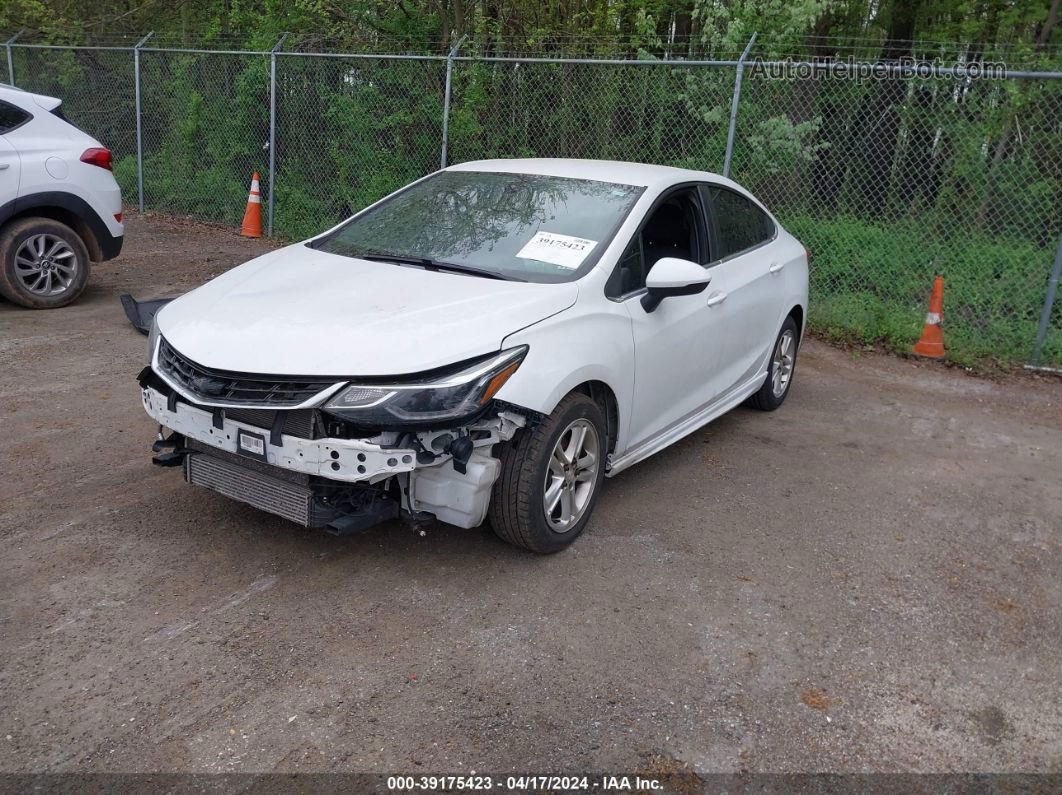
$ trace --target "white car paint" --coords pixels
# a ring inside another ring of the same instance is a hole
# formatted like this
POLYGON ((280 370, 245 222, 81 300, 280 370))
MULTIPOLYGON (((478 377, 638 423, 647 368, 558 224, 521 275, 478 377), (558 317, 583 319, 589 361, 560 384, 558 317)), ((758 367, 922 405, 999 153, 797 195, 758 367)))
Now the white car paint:
MULTIPOLYGON (((122 212, 120 189, 111 171, 79 160, 81 156, 89 148, 104 148, 103 144, 51 112, 62 103, 59 99, 27 92, 0 84, 0 100, 28 111, 33 117, 30 121, 1 136, 17 154, 20 166, 17 196, 23 197, 38 193, 57 192, 69 193, 83 200, 95 211, 113 237, 121 237, 124 231, 123 223, 115 217, 122 212)), ((0 173, 0 206, 6 201, 7 177, 0 173)))
POLYGON ((576 283, 546 284, 503 282, 351 258, 308 248, 301 243, 268 253, 224 274, 159 311, 159 330, 186 356, 204 366, 238 372, 336 376, 373 376, 406 374, 430 370, 497 350, 504 336, 573 306, 580 291, 576 283))
MULTIPOLYGON (((707 423, 753 394, 765 380, 772 346, 787 315, 795 309, 805 318, 808 277, 806 249, 778 224, 775 236, 757 247, 699 269, 708 282, 701 293, 666 297, 653 312, 641 305, 645 289, 617 299, 606 295, 606 282, 643 218, 663 194, 676 185, 699 183, 728 187, 771 214, 737 183, 713 173, 619 162, 538 159, 481 161, 450 167, 454 171, 489 171, 592 179, 645 188, 592 269, 573 282, 554 284, 507 282, 344 257, 296 244, 252 260, 164 307, 156 317, 157 331, 183 355, 206 367, 244 373, 333 376, 356 381, 360 377, 399 376, 431 370, 485 353, 527 345, 526 357, 495 398, 530 413, 550 414, 565 395, 586 382, 603 383, 614 395, 618 422, 608 475, 613 475, 707 423)), ((648 284, 679 284, 688 262, 667 265, 649 275, 648 284)), ((461 514, 474 518, 485 503, 480 489, 476 510, 461 514)))
POLYGON ((712 279, 712 275, 708 270, 697 264, 689 261, 670 257, 664 257, 656 262, 651 272, 647 275, 646 286, 650 288, 681 288, 689 285, 698 284, 708 285, 712 279))
POLYGON ((5 136, 0 135, 0 206, 13 201, 17 198, 21 171, 21 163, 18 153, 5 136))
POLYGON ((646 189, 594 269, 578 281, 581 299, 574 307, 504 339, 503 346, 530 345, 527 361, 500 390, 498 398, 548 414, 576 385, 598 379, 610 387, 617 398, 620 425, 610 476, 630 465, 623 457, 648 449, 652 452, 637 455, 639 460, 703 425, 754 393, 764 378, 771 345, 787 314, 795 307, 807 308, 807 251, 751 194, 733 181, 716 174, 667 167, 597 161, 539 160, 469 162, 453 168, 550 174, 644 185, 646 189), (605 283, 645 214, 660 195, 672 187, 690 181, 725 186, 752 200, 774 219, 778 232, 770 244, 712 266, 712 280, 704 294, 667 298, 654 313, 644 313, 638 293, 618 303, 604 297, 605 283), (616 326, 627 327, 630 337, 624 341, 616 326))

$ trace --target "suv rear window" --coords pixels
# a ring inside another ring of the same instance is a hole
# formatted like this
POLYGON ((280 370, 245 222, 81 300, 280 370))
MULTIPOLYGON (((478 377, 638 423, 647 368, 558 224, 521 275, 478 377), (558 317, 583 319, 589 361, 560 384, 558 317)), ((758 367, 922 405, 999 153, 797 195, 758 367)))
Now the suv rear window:
POLYGON ((25 123, 32 118, 31 114, 15 106, 0 100, 0 134, 8 133, 25 123))

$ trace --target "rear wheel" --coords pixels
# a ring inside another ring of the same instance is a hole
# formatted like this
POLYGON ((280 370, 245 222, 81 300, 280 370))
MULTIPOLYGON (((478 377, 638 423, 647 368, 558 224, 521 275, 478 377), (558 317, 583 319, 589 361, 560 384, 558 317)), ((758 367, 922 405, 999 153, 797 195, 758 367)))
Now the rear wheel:
POLYGON ((15 303, 28 308, 57 308, 69 304, 81 294, 87 282, 89 267, 89 255, 85 244, 74 230, 62 223, 48 218, 21 218, 0 231, 0 294, 15 303))
POLYGON ((512 544, 539 553, 552 553, 567 547, 580 535, 590 518, 604 475, 606 449, 605 418, 597 403, 583 393, 572 393, 564 398, 552 414, 533 429, 524 430, 504 447, 501 453, 502 471, 493 488, 489 512, 490 523, 498 536, 512 544))
POLYGON ((758 392, 751 396, 747 402, 752 407, 765 411, 773 411, 782 405, 792 384, 799 342, 799 330, 794 319, 790 316, 785 321, 776 339, 768 366, 768 373, 766 379, 758 392))

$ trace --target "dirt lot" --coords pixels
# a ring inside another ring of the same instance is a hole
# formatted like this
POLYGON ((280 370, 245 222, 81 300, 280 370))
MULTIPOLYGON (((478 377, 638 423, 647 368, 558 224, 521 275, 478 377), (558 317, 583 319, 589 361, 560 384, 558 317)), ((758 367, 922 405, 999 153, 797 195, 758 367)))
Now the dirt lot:
POLYGON ((303 529, 183 483, 178 472, 149 465, 154 427, 140 406, 134 376, 143 365, 145 342, 125 321, 116 295, 177 294, 268 247, 209 227, 133 217, 124 256, 98 268, 83 300, 64 310, 31 313, 0 303, 0 770, 500 772, 632 771, 675 759, 701 771, 1062 771, 1062 381, 1021 377, 998 383, 870 353, 859 357, 811 341, 804 347, 791 400, 772 416, 740 409, 608 483, 589 531, 571 550, 541 558, 507 547, 488 532, 442 527, 419 541, 397 524, 343 539, 303 529))

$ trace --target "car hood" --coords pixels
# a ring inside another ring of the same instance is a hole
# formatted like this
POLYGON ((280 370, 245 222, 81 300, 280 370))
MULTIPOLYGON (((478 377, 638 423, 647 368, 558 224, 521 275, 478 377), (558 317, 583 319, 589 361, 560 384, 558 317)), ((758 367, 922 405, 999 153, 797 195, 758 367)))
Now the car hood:
POLYGON ((439 272, 330 254, 298 244, 259 257, 229 271, 162 308, 157 315, 159 331, 182 355, 204 366, 238 372, 283 375, 372 376, 395 375, 425 371, 498 350, 506 336, 573 306, 579 292, 575 283, 541 284, 503 281, 455 273, 439 272))

